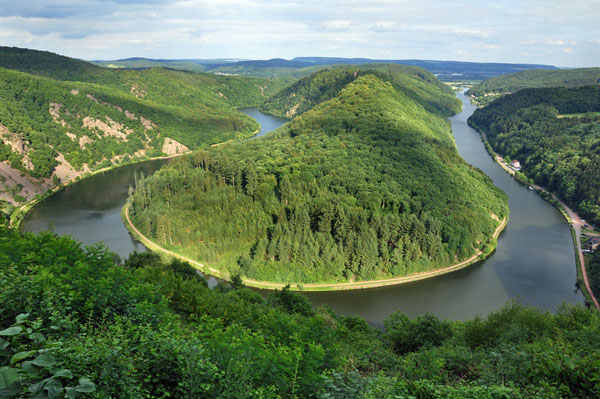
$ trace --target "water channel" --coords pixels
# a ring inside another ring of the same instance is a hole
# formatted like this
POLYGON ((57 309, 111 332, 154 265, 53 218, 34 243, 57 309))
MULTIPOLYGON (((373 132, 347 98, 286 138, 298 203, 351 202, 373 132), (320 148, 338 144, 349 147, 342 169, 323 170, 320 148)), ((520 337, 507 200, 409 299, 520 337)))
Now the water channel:
MULTIPOLYGON (((463 158, 486 173, 509 197, 510 221, 506 229, 499 237, 497 250, 489 259, 463 270, 424 281, 398 286, 355 291, 319 292, 306 294, 315 305, 327 304, 339 313, 360 315, 376 326, 391 313, 400 310, 412 317, 427 312, 449 319, 466 319, 486 314, 502 306, 510 299, 552 310, 564 302, 583 303, 583 295, 575 288, 576 276, 575 261, 570 229, 560 212, 536 194, 514 180, 497 165, 487 153, 478 134, 465 123, 475 108, 462 93, 457 93, 463 104, 463 111, 450 119, 458 149, 463 158)), ((126 199, 129 186, 133 181, 135 173, 150 174, 169 161, 159 160, 122 167, 87 179, 68 187, 45 200, 28 214, 23 225, 24 230, 37 231, 52 227, 57 234, 69 234, 87 246, 101 241, 122 258, 133 252, 146 250, 143 245, 133 240, 121 222, 120 211, 126 199)), ((255 107, 240 110, 254 118, 263 126, 259 135, 263 135, 283 124, 285 120, 260 113, 255 107)))

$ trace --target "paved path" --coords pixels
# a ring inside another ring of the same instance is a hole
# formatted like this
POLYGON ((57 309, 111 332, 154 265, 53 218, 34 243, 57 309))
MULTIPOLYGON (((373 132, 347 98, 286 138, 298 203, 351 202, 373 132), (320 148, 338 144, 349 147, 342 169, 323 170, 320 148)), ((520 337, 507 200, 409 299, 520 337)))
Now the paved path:
MULTIPOLYGON (((575 243, 577 254, 579 261, 584 284, 593 302, 597 309, 600 310, 600 305, 598 301, 590 287, 585 265, 585 259, 582 251, 581 240, 581 236, 582 228, 584 224, 578 214, 569 207, 553 193, 548 191, 542 187, 531 183, 530 187, 538 191, 544 192, 551 195, 553 199, 560 203, 568 214, 569 220, 572 227, 575 232, 575 243)), ((502 157, 496 155, 495 157, 496 161, 505 171, 514 176, 515 171, 506 165, 502 157)))

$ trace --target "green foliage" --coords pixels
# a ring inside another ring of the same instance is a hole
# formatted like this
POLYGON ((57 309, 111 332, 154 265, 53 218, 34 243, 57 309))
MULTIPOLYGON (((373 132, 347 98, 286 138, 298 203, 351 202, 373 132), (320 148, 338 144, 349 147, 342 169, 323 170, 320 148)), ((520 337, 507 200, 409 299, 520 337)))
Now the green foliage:
POLYGON ((406 315, 397 312, 392 314, 385 322, 385 339, 396 353, 403 354, 416 351, 423 347, 439 346, 446 340, 452 336, 452 331, 449 323, 440 321, 436 317, 429 313, 418 316, 415 320, 410 320, 406 315))
POLYGON ((426 83, 411 75, 383 80, 368 72, 355 76, 351 69, 315 74, 318 88, 329 79, 342 79, 332 92, 337 96, 315 106, 274 133, 260 139, 200 151, 177 160, 147 179, 139 179, 132 201, 133 223, 146 235, 164 246, 227 271, 260 280, 305 283, 377 279, 435 269, 471 256, 485 246, 498 224, 491 214, 504 218, 508 212, 504 195, 485 175, 461 160, 449 131, 449 123, 441 116, 450 111, 443 104, 454 104, 454 95, 433 85, 426 86, 432 98, 439 98, 440 114, 430 112, 420 103, 421 95, 404 93, 426 83), (399 91, 393 82, 402 80, 421 82, 399 91))
POLYGON ((534 69, 521 72, 494 77, 477 84, 468 90, 467 94, 474 97, 479 104, 484 106, 489 104, 495 99, 504 95, 516 92, 523 89, 528 88, 565 87, 569 88, 596 84, 600 83, 600 68, 580 68, 576 69, 558 69, 554 70, 544 69, 534 69))
MULTIPOLYGON (((155 68, 141 71, 104 69, 91 64, 50 53, 20 49, 0 47, 0 66, 9 69, 0 68, 0 126, 2 138, 0 142, 0 162, 9 160, 11 167, 36 179, 51 178, 54 185, 60 183, 55 172, 61 156, 67 161, 61 163, 66 167, 71 167, 70 176, 88 169, 92 171, 122 163, 163 155, 163 146, 167 137, 192 149, 251 136, 258 128, 257 122, 235 109, 241 106, 256 106, 285 85, 290 80, 203 74, 155 68)), ((1 185, 0 191, 15 190, 16 186, 1 185)), ((17 201, 29 199, 15 193, 10 194, 17 201)))
POLYGON ((528 182, 532 181, 555 193, 584 217, 595 223, 600 223, 600 154, 598 150, 600 143, 600 117, 586 113, 600 110, 600 86, 585 86, 571 89, 564 88, 526 89, 514 94, 503 97, 485 108, 476 110, 469 120, 470 125, 486 133, 488 140, 495 151, 509 159, 518 159, 522 165, 522 172, 519 176, 521 181, 528 182), (558 117, 562 114, 584 113, 581 117, 558 117))
MULTIPOLYGON (((67 369, 58 367, 55 353, 61 349, 62 342, 50 342, 40 333, 41 321, 31 322, 28 319, 29 314, 19 314, 16 318, 16 322, 13 326, 0 331, 0 397, 7 398, 36 398, 43 399, 66 398, 77 398, 82 393, 93 393, 96 389, 94 383, 86 378, 79 378, 77 386, 67 386, 72 383, 73 373, 67 369)), ((55 331, 60 328, 54 326, 55 331)))
POLYGON ((71 239, 48 233, 36 235, 0 227, 0 397, 90 397, 258 398, 589 398, 599 390, 600 372, 600 316, 595 310, 565 305, 554 314, 512 303, 485 318, 462 322, 441 321, 429 314, 411 320, 398 312, 385 322, 386 329, 383 333, 356 316, 342 317, 325 308, 310 311, 305 298, 288 290, 273 293, 267 300, 247 288, 211 290, 192 276, 185 264, 160 261, 155 255, 135 254, 122 265, 114 263, 114 256, 92 248, 83 248, 71 239), (89 298, 89 304, 79 303, 76 298, 89 298), (99 314, 92 304, 102 302, 99 314), (44 289, 43 294, 35 291, 38 284, 44 289))
POLYGON ((280 91, 275 95, 268 98, 260 107, 262 111, 282 117, 290 118, 302 114, 311 109, 316 105, 336 97, 346 85, 363 75, 374 75, 383 81, 391 83, 395 89, 416 101, 429 111, 449 116, 459 112, 460 105, 453 96, 447 95, 453 92, 448 86, 441 83, 431 73, 420 68, 408 66, 391 64, 366 64, 350 67, 342 67, 323 70, 301 79, 292 85, 280 91), (440 96, 440 92, 447 94, 440 96))

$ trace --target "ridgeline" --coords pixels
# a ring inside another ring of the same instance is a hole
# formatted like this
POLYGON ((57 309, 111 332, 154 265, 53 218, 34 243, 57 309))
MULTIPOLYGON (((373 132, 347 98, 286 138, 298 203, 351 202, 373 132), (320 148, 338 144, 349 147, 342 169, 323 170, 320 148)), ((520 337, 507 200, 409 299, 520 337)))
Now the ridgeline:
MULTIPOLYGON (((495 247, 494 230, 509 213, 505 195, 482 173, 467 164, 458 154, 445 116, 452 114, 460 107, 451 90, 438 82, 428 72, 404 73, 405 67, 389 66, 383 74, 376 70, 352 68, 319 72, 295 87, 328 87, 322 82, 332 82, 323 101, 313 106, 303 105, 304 113, 266 137, 196 152, 175 161, 152 176, 138 179, 132 200, 131 215, 135 226, 145 235, 168 249, 205 263, 230 275, 238 274, 251 279, 295 284, 371 280, 408 275, 452 265, 481 251, 488 255, 495 247)), ((278 98, 290 98, 285 89, 278 98)))
POLYGON ((488 79, 474 86, 467 91, 467 95, 471 96, 476 104, 480 106, 486 106, 496 99, 507 94, 515 93, 520 90, 527 88, 540 88, 563 87, 570 88, 588 85, 600 84, 600 68, 579 68, 577 69, 533 69, 511 74, 502 75, 488 79))
POLYGON ((63 182, 86 173, 116 165, 158 156, 180 154, 189 150, 224 141, 249 137, 259 128, 255 121, 235 109, 241 106, 256 106, 286 83, 282 80, 201 74, 156 68, 140 71, 109 70, 91 64, 50 53, 24 49, 1 47, 0 55, 0 199, 12 204, 21 203, 63 182))

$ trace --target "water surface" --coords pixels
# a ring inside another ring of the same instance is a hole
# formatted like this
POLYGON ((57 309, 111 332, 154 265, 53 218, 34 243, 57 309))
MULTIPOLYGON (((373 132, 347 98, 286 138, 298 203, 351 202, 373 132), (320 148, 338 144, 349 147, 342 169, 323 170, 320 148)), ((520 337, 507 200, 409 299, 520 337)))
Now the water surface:
MULTIPOLYGON (((576 275, 574 252, 569 228, 559 211, 510 177, 488 155, 477 133, 466 124, 466 120, 475 109, 460 92, 458 96, 463 102, 463 112, 450 119, 459 152, 470 163, 481 169, 509 195, 510 222, 499 238, 497 251, 487 260, 460 271, 423 281, 399 286, 353 291, 305 293, 315 305, 327 304, 340 314, 358 314, 374 325, 380 325, 389 314, 399 310, 413 316, 427 312, 449 319, 467 319, 477 315, 484 315, 502 306, 510 299, 517 299, 525 303, 552 310, 564 301, 574 303, 584 302, 582 294, 575 289, 576 275)), ((124 257, 134 251, 145 251, 144 246, 132 239, 121 221, 120 210, 126 200, 129 186, 133 183, 135 173, 143 171, 147 176, 167 162, 163 160, 146 162, 117 169, 95 176, 62 190, 44 201, 28 214, 23 225, 25 230, 38 231, 52 225, 55 233, 71 235, 88 246, 102 240, 112 251, 124 257)), ((254 108, 239 110, 258 120, 262 127, 261 136, 280 126, 286 120, 261 113, 254 108)), ((212 286, 217 280, 211 279, 212 286)))

